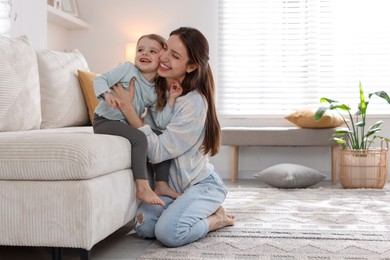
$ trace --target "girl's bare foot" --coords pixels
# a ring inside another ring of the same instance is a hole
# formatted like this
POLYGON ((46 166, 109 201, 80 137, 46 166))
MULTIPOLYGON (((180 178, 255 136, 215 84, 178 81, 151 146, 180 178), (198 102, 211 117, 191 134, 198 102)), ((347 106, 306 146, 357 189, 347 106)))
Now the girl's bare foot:
POLYGON ((156 181, 156 185, 154 190, 157 195, 160 196, 168 196, 174 199, 175 199, 181 194, 179 193, 178 193, 170 187, 166 181, 156 181))
POLYGON ((222 206, 218 208, 218 209, 214 214, 208 217, 209 225, 209 232, 212 231, 228 226, 230 226, 234 225, 234 216, 226 215, 225 209, 222 206))
POLYGON ((140 179, 138 179, 134 182, 136 182, 136 187, 137 191, 136 192, 136 196, 138 199, 143 201, 147 203, 156 205, 165 206, 165 205, 164 201, 160 199, 154 191, 150 188, 148 180, 140 179))

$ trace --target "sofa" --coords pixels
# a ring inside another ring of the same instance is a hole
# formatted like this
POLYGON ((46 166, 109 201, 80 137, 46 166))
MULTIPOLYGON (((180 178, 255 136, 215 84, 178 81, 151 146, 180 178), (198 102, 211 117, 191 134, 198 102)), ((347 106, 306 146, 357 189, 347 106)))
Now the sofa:
POLYGON ((83 55, 77 50, 69 52, 62 52, 46 49, 36 50, 25 36, 10 38, 0 35, 0 232, 0 246, 18 246, 49 247, 53 248, 53 259, 61 259, 63 248, 80 249, 81 259, 90 259, 90 250, 94 245, 134 219, 135 213, 139 203, 135 196, 135 187, 130 161, 131 146, 126 139, 116 136, 94 134, 91 123, 95 98, 92 89, 93 76, 83 55))

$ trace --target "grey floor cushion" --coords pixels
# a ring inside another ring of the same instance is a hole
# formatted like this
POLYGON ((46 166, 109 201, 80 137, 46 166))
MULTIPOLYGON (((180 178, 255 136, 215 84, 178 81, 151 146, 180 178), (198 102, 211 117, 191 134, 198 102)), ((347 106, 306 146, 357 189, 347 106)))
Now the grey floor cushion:
POLYGON ((282 163, 267 168, 255 174, 254 173, 254 177, 267 184, 273 187, 278 188, 304 188, 309 187, 318 183, 325 179, 326 177, 325 175, 317 170, 302 165, 286 163, 282 163))

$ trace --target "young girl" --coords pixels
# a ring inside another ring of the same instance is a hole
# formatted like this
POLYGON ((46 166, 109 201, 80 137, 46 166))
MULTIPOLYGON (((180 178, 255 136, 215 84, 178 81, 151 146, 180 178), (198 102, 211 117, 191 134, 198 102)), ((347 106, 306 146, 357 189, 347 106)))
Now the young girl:
MULTIPOLYGON (((155 81, 159 64, 159 53, 165 44, 165 39, 159 35, 153 34, 149 34, 139 38, 136 51, 135 64, 130 62, 126 62, 96 78, 94 82, 94 87, 95 93, 100 101, 95 110, 95 115, 93 124, 94 132, 100 134, 105 134, 118 135, 124 137, 130 141, 132 149, 131 156, 132 165, 137 191, 137 198, 151 204, 166 205, 157 195, 164 195, 175 199, 179 194, 168 186, 169 170, 170 162, 166 161, 155 165, 156 176, 155 193, 151 188, 148 181, 146 152, 147 146, 147 139, 143 133, 130 125, 123 114, 118 108, 122 101, 111 91, 111 87, 119 82, 124 88, 129 88, 129 83, 132 78, 136 78, 135 85, 137 92, 133 99, 134 106, 138 116, 142 116, 146 107, 153 117, 155 125, 160 129, 165 129, 171 118, 175 99, 180 93, 176 91, 170 91, 165 106, 159 105, 162 102, 157 102, 157 96, 155 86, 155 81)), ((157 135, 162 133, 156 130, 157 135)))

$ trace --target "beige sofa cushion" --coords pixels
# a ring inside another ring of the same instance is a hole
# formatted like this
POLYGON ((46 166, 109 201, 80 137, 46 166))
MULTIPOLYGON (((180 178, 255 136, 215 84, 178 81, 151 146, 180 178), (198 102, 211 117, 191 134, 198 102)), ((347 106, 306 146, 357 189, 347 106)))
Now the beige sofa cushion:
POLYGON ((71 128, 36 130, 0 133, 0 179, 5 180, 77 180, 88 179, 120 170, 130 168, 131 164, 131 147, 127 139, 117 136, 93 134, 92 127, 75 127, 71 128))
POLYGON ((14 131, 34 129, 39 129, 41 122, 40 91, 38 70, 36 54, 34 48, 29 43, 27 37, 23 36, 15 38, 10 38, 0 35, 0 125, 0 132, 7 131, 14 131))
POLYGON ((78 69, 85 70, 89 70, 86 60, 81 53, 77 50, 70 52, 61 52, 45 49, 37 51, 37 55, 41 87, 41 95, 42 121, 41 128, 58 128, 63 127, 88 125, 89 121, 87 108, 79 82, 77 72, 78 69))

